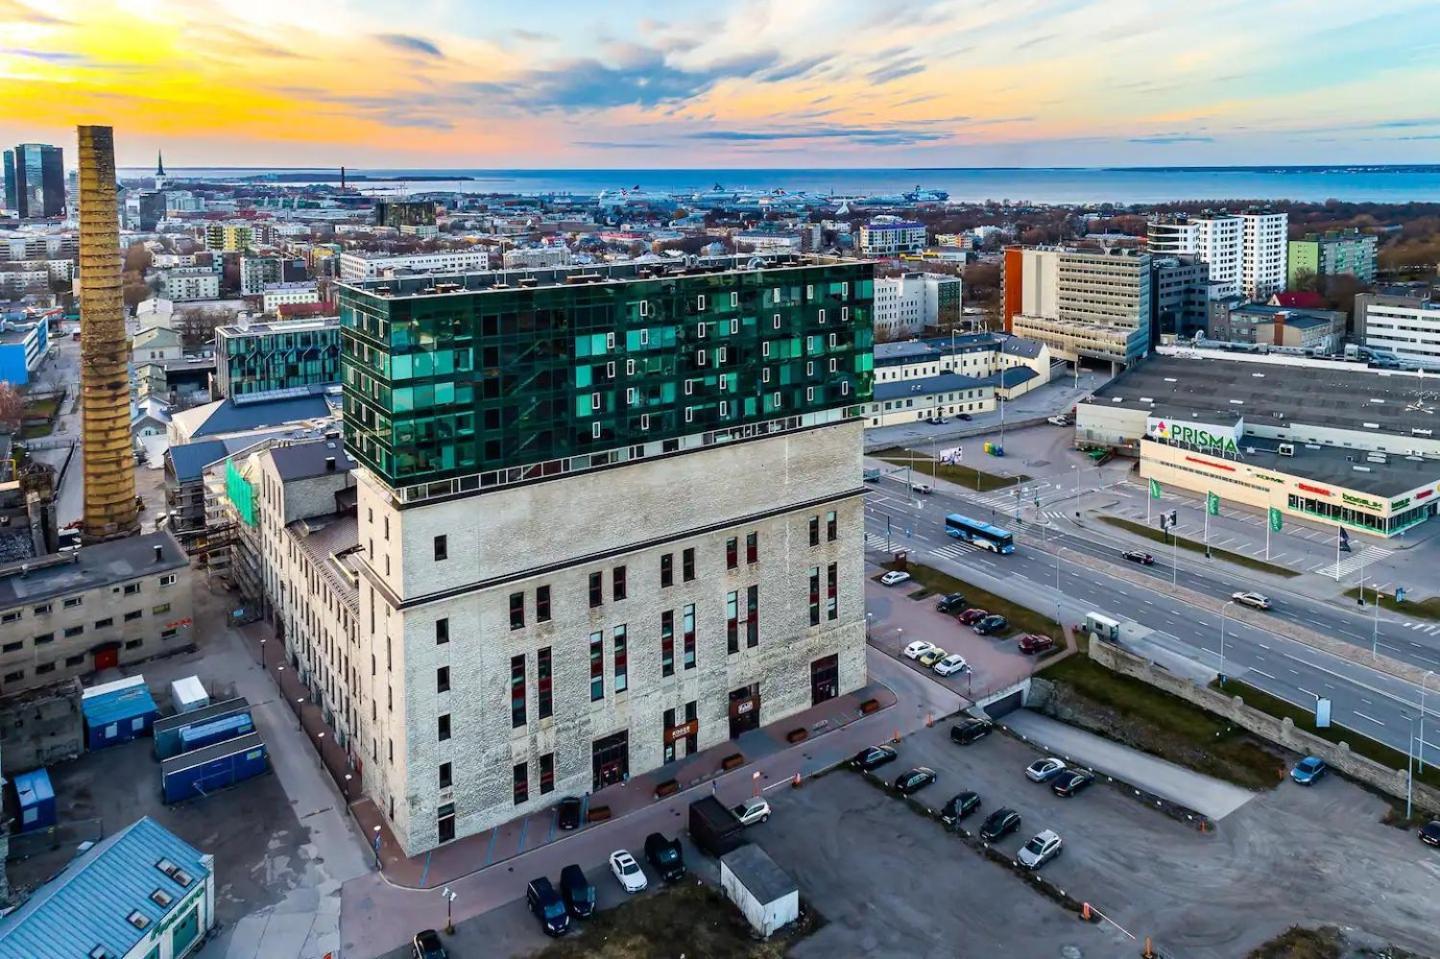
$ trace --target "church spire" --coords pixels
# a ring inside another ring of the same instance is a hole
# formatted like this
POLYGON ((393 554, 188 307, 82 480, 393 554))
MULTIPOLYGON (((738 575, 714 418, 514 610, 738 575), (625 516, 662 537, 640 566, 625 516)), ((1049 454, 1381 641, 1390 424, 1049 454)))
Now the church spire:
POLYGON ((157 164, 156 177, 162 177, 166 176, 165 170, 163 164, 163 152, 157 150, 157 164))

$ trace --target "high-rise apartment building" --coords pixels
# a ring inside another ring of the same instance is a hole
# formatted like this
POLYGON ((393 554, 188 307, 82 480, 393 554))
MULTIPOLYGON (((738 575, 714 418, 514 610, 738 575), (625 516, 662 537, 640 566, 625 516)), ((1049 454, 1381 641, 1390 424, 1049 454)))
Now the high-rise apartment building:
POLYGON ((927 230, 923 223, 904 220, 898 217, 885 215, 877 217, 860 227, 860 250, 865 256, 880 257, 897 257, 903 253, 915 253, 924 250, 927 242, 927 230))
POLYGON ((63 167, 63 150, 56 146, 32 143, 18 145, 4 154, 5 190, 5 206, 24 220, 64 216, 66 207, 65 178, 63 167))
POLYGON ((632 263, 538 271, 514 284, 509 273, 376 280, 341 287, 346 449, 358 463, 358 730, 355 743, 367 790, 410 855, 532 812, 568 795, 598 790, 784 718, 865 684, 860 408, 872 391, 871 265, 781 258, 759 266, 742 256, 667 267, 632 263))
POLYGON ((1152 279, 1150 255, 1129 250, 1091 251, 1059 247, 1006 248, 1003 263, 1003 306, 1006 331, 1045 343, 1056 358, 1076 363, 1088 357, 1126 366, 1146 356, 1152 343, 1152 279))
POLYGON ((1231 213, 1226 211, 1156 216, 1148 223, 1148 249, 1151 254, 1194 256, 1208 265, 1210 281, 1217 284, 1217 296, 1227 296, 1241 293, 1252 299, 1262 299, 1285 288, 1288 214, 1259 210, 1231 213))
POLYGON ((1345 274, 1352 275, 1362 282, 1371 284, 1375 277, 1377 238, 1373 235, 1359 233, 1357 229, 1342 232, 1314 233, 1308 234, 1301 240, 1293 240, 1288 242, 1288 283, 1292 286, 1307 275, 1320 279, 1345 274))

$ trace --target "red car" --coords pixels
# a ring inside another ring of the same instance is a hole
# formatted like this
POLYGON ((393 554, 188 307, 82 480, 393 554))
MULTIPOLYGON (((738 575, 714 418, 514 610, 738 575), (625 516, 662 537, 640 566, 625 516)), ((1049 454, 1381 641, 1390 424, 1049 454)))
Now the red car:
POLYGON ((1018 645, 1021 652, 1027 655, 1033 655, 1046 652, 1054 648, 1055 642, 1051 637, 1040 634, 1026 634, 1020 637, 1018 645))
POLYGON ((980 620, 989 615, 988 611, 978 608, 969 608, 958 615, 957 619, 962 625, 972 626, 980 620))

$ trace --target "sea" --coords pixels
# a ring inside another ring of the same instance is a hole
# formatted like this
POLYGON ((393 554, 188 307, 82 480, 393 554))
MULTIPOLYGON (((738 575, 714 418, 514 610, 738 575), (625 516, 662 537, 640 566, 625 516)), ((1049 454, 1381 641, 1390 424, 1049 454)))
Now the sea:
MULTIPOLYGON (((478 193, 594 195, 602 191, 634 190, 667 194, 702 192, 718 188, 741 191, 778 191, 849 197, 898 194, 917 189, 947 191, 952 202, 1004 201, 1047 204, 1152 204, 1183 201, 1258 201, 1440 202, 1440 165, 1024 168, 756 169, 347 169, 352 185, 366 194, 397 195, 434 191, 478 193)), ((171 179, 275 179, 290 185, 338 182, 338 168, 173 168, 167 171, 171 179)), ((149 176, 149 169, 120 169, 121 178, 149 176)))

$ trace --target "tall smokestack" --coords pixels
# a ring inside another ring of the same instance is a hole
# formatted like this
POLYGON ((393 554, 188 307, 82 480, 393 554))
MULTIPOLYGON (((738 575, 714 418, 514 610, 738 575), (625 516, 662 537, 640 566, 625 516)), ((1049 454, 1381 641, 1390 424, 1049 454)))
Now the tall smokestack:
POLYGON ((343 165, 340 169, 340 187, 343 192, 346 188, 346 169, 343 165))
POLYGON ((129 393, 127 379, 127 342, 122 303, 116 179, 112 128, 107 126, 81 126, 77 128, 79 149, 81 308, 81 382, 82 388, 84 493, 83 538, 95 542, 130 534, 138 530, 133 456, 129 428, 129 393))

